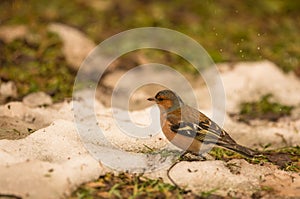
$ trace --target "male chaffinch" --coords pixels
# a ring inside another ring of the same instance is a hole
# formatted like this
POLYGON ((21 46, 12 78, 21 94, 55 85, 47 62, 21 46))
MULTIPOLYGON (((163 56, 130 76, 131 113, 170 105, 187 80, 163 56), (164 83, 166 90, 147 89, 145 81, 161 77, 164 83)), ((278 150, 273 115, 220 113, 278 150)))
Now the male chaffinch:
POLYGON ((217 146, 225 148, 236 152, 247 157, 252 157, 257 155, 257 151, 248 148, 240 145, 233 140, 225 130, 219 127, 216 123, 211 120, 205 115, 197 110, 185 104, 177 94, 170 90, 162 90, 157 93, 155 97, 147 99, 150 101, 154 101, 158 106, 160 110, 160 120, 163 132, 167 139, 176 146, 193 154, 198 155, 202 155, 199 154, 202 143, 207 144, 216 144, 217 146))

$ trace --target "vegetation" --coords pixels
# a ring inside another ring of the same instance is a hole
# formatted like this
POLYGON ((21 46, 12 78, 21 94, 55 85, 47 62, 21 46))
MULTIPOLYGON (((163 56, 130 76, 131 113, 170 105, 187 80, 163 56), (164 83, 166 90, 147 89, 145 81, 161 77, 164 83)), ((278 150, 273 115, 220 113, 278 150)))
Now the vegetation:
POLYGON ((276 121, 281 117, 290 115, 293 108, 292 106, 288 106, 280 104, 275 102, 271 102, 271 100, 272 94, 268 94, 263 96, 262 97, 259 101, 255 102, 250 102, 242 103, 241 106, 239 119, 243 121, 251 120, 252 119, 265 119, 273 121, 276 121))
MULTIPOLYGON (((200 43, 208 52, 215 62, 223 62, 250 61, 268 59, 274 62, 285 71, 294 71, 300 75, 299 61, 300 57, 300 17, 299 13, 300 1, 263 0, 254 2, 250 0, 239 1, 227 0, 182 1, 176 0, 171 3, 164 1, 140 1, 134 0, 90 1, 76 0, 72 1, 62 0, 45 1, 27 0, 0 1, 0 25, 12 25, 21 24, 27 26, 36 34, 32 37, 38 41, 19 40, 13 42, 7 46, 1 43, 0 48, 1 54, 6 56, 1 56, 0 78, 6 80, 17 80, 21 96, 36 90, 43 90, 53 95, 58 99, 69 96, 73 83, 61 51, 61 45, 58 38, 45 32, 47 25, 52 22, 60 22, 75 27, 87 34, 87 36, 97 43, 117 33, 133 28, 149 26, 164 27, 176 30, 188 35, 200 43), (38 78, 32 82, 34 76, 38 78)), ((178 56, 167 53, 149 51, 144 53, 150 60, 154 59, 159 63, 171 65, 184 71, 194 71, 192 67, 178 56)), ((132 61, 128 63, 120 62, 124 65, 135 66, 132 61)))
POLYGON ((13 80, 17 85, 19 97, 21 98, 25 95, 32 92, 43 91, 51 95, 54 100, 60 100, 67 96, 71 96, 72 92, 72 85, 74 82, 75 72, 70 70, 61 50, 62 43, 56 34, 44 31, 34 33, 26 38, 14 40, 6 45, 2 43, 0 46, 0 61, 1 65, 0 72, 0 79, 5 80, 13 80))
POLYGON ((228 161, 234 159, 239 159, 243 158, 250 163, 255 164, 264 164, 265 162, 269 162, 274 164, 278 166, 280 169, 288 171, 296 172, 300 172, 300 164, 299 166, 300 158, 300 148, 299 146, 295 146, 293 147, 286 147, 273 150, 269 150, 265 149, 262 153, 262 155, 255 157, 251 159, 249 158, 245 158, 242 156, 234 152, 225 149, 219 148, 213 148, 210 152, 209 154, 213 156, 215 159, 220 160, 228 161))
MULTIPOLYGON (((150 179, 141 174, 137 174, 121 173, 117 175, 112 173, 108 173, 91 182, 89 182, 82 185, 75 191, 73 193, 70 199, 106 198, 200 198, 215 198, 222 199, 223 197, 213 194, 217 190, 212 190, 208 192, 202 192, 197 195, 187 190, 185 190, 163 182, 162 179, 150 179)), ((273 150, 266 150, 262 152, 265 154, 251 159, 248 158, 244 159, 250 163, 263 165, 264 163, 269 162, 278 165, 280 169, 293 172, 300 172, 300 167, 299 163, 300 157, 300 146, 289 147, 273 150)), ((215 159, 220 160, 228 161, 232 159, 240 159, 244 157, 234 152, 220 148, 213 148, 210 153, 215 159)), ((266 191, 271 191, 266 187, 262 187, 262 189, 254 193, 255 196, 260 195, 266 191)), ((236 167, 238 165, 232 164, 227 164, 228 168, 236 167)), ((188 156, 184 160, 189 162, 188 156)))
POLYGON ((70 199, 76 198, 80 199, 97 198, 135 198, 197 198, 201 199, 202 197, 194 195, 194 194, 188 191, 183 190, 170 184, 165 183, 160 179, 150 179, 142 175, 123 173, 116 175, 109 173, 99 177, 96 181, 87 183, 83 185, 73 193, 70 199))

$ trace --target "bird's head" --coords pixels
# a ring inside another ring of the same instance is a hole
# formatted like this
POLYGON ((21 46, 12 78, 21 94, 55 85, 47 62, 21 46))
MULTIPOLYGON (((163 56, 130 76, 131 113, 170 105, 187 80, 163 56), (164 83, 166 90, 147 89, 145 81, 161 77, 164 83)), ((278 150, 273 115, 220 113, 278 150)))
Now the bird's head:
POLYGON ((160 109, 164 109, 166 111, 171 111, 176 109, 183 105, 183 101, 181 99, 177 94, 170 90, 161 90, 163 91, 159 91, 153 98, 149 98, 146 100, 153 101, 158 105, 160 109))

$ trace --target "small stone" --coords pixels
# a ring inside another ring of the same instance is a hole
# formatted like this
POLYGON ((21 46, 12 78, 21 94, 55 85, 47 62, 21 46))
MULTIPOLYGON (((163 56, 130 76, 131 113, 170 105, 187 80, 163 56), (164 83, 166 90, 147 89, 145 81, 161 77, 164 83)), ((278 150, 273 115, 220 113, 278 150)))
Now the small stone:
POLYGON ((0 81, 0 103, 4 102, 9 98, 16 98, 17 96, 17 88, 14 82, 13 81, 3 82, 0 81))
POLYGON ((50 105, 52 104, 52 100, 50 96, 43 92, 38 92, 30 94, 23 98, 23 102, 26 106, 33 107, 37 107, 46 105, 50 105))
POLYGON ((27 27, 23 25, 17 25, 13 26, 4 26, 0 27, 0 40, 1 38, 4 42, 8 43, 18 38, 24 38, 28 31, 27 27))

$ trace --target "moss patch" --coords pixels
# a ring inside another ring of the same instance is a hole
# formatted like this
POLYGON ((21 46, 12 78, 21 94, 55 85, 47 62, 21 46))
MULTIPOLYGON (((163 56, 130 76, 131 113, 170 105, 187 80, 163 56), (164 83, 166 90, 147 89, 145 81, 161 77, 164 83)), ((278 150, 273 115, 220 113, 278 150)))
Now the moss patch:
POLYGON ((228 161, 232 159, 238 159, 243 158, 243 156, 235 152, 221 148, 215 147, 208 153, 212 156, 217 160, 221 160, 228 161))
POLYGON ((278 166, 280 169, 288 171, 296 172, 300 172, 300 148, 299 146, 296 146, 292 147, 288 147, 271 150, 265 150, 260 153, 262 154, 253 158, 246 158, 242 156, 241 155, 226 149, 216 147, 211 150, 209 154, 213 156, 215 159, 219 160, 228 161, 234 159, 239 159, 243 158, 247 161, 252 164, 260 164, 262 165, 267 162, 270 162, 278 166))
POLYGON ((19 96, 20 98, 29 93, 39 91, 43 91, 53 96, 54 101, 60 100, 71 95, 74 78, 75 73, 70 70, 64 56, 61 51, 62 43, 58 36, 49 32, 41 32, 37 33, 32 33, 23 39, 18 39, 4 45, 5 44, 0 45, 0 61, 1 65, 0 72, 0 78, 5 81, 11 80, 15 82, 17 87, 19 96))
POLYGON ((254 119, 263 119, 273 121, 277 121, 279 118, 290 115, 293 108, 293 106, 289 106, 280 104, 275 102, 271 102, 270 98, 273 96, 270 94, 263 96, 259 101, 255 102, 250 102, 242 103, 241 105, 241 109, 239 115, 239 120, 242 121, 246 121, 254 119))

